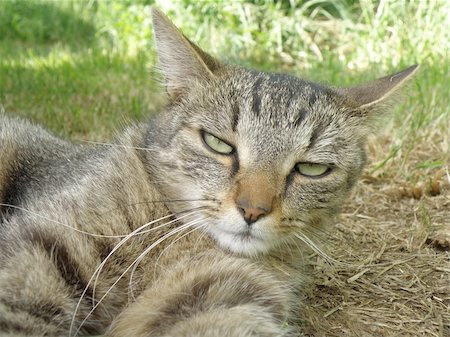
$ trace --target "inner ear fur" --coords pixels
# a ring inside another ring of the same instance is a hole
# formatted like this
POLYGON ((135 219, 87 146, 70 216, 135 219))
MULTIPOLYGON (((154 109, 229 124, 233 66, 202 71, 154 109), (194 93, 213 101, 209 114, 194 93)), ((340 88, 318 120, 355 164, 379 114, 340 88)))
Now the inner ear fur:
POLYGON ((166 81, 166 90, 171 98, 176 98, 189 88, 193 81, 207 81, 214 77, 214 73, 220 66, 220 62, 202 50, 183 35, 169 19, 159 9, 152 7, 152 14, 153 28, 161 69, 166 81))
POLYGON ((374 81, 358 86, 347 88, 341 88, 337 91, 343 96, 344 96, 349 105, 353 108, 363 109, 372 107, 383 101, 394 93, 398 89, 402 87, 404 83, 410 79, 418 69, 418 64, 411 66, 404 70, 394 74, 374 80, 374 81))

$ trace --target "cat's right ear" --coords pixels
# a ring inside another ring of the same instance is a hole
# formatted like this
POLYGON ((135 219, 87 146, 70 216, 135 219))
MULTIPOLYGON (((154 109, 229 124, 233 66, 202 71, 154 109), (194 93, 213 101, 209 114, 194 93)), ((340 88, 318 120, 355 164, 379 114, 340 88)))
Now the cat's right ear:
POLYGON ((356 87, 338 89, 338 92, 345 97, 349 105, 355 108, 364 109, 374 107, 388 98, 414 75, 418 68, 418 65, 413 65, 406 69, 397 73, 390 75, 356 87))
POLYGON ((171 98, 175 99, 182 94, 191 86, 193 81, 210 81, 214 76, 214 71, 220 67, 220 63, 186 38, 167 17, 158 8, 152 7, 152 17, 154 33, 161 69, 165 77, 166 83, 166 90, 171 98))

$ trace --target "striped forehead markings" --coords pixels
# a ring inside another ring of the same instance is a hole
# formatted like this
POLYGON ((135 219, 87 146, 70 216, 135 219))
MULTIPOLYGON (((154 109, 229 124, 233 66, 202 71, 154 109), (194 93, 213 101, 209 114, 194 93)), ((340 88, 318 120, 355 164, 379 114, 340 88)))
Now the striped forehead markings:
POLYGON ((261 85, 263 78, 261 77, 259 77, 255 82, 252 88, 252 111, 258 116, 259 116, 261 107, 261 97, 259 93, 261 85))
MULTIPOLYGON (((313 91, 309 94, 308 101, 308 108, 303 107, 299 109, 298 113, 294 119, 294 126, 297 127, 303 122, 306 117, 310 112, 313 106, 316 102, 318 98, 318 95, 316 91, 315 93, 316 88, 310 87, 310 91, 311 89, 313 91)), ((316 138, 318 137, 313 137, 316 138)))
POLYGON ((314 92, 313 92, 309 95, 308 104, 310 108, 314 105, 317 100, 317 94, 314 92))
POLYGON ((240 111, 239 106, 237 101, 234 101, 232 104, 232 114, 231 127, 233 132, 235 132, 236 131, 240 116, 240 111))
POLYGON ((297 127, 301 124, 308 114, 310 112, 307 109, 303 108, 301 108, 298 113, 294 120, 294 126, 297 127))

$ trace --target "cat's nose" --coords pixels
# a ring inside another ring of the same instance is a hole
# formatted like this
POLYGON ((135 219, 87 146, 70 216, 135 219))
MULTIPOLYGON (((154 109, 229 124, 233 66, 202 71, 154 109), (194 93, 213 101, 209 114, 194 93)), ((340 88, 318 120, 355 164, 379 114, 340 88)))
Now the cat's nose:
POLYGON ((247 205, 239 204, 237 206, 239 211, 249 226, 258 220, 266 215, 271 211, 270 207, 248 207, 247 205))
POLYGON ((262 171, 260 172, 251 172, 243 175, 238 179, 235 200, 235 204, 238 210, 242 215, 249 227, 251 225, 263 217, 268 215, 272 212, 272 208, 276 205, 276 176, 270 171, 262 171))

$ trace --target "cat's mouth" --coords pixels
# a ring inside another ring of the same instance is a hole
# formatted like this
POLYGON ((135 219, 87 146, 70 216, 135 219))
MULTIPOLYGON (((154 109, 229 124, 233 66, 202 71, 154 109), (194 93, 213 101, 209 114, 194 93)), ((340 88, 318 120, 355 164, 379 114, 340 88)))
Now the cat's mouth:
POLYGON ((262 235, 259 231, 252 228, 247 228, 237 231, 228 230, 220 229, 214 231, 213 235, 216 240, 220 246, 232 252, 249 256, 259 255, 259 254, 267 252, 270 249, 272 240, 262 235))
POLYGON ((250 227, 246 228, 239 231, 224 230, 222 229, 221 231, 228 235, 233 236, 235 239, 240 240, 250 240, 248 241, 254 240, 265 241, 265 240, 258 231, 250 227))

